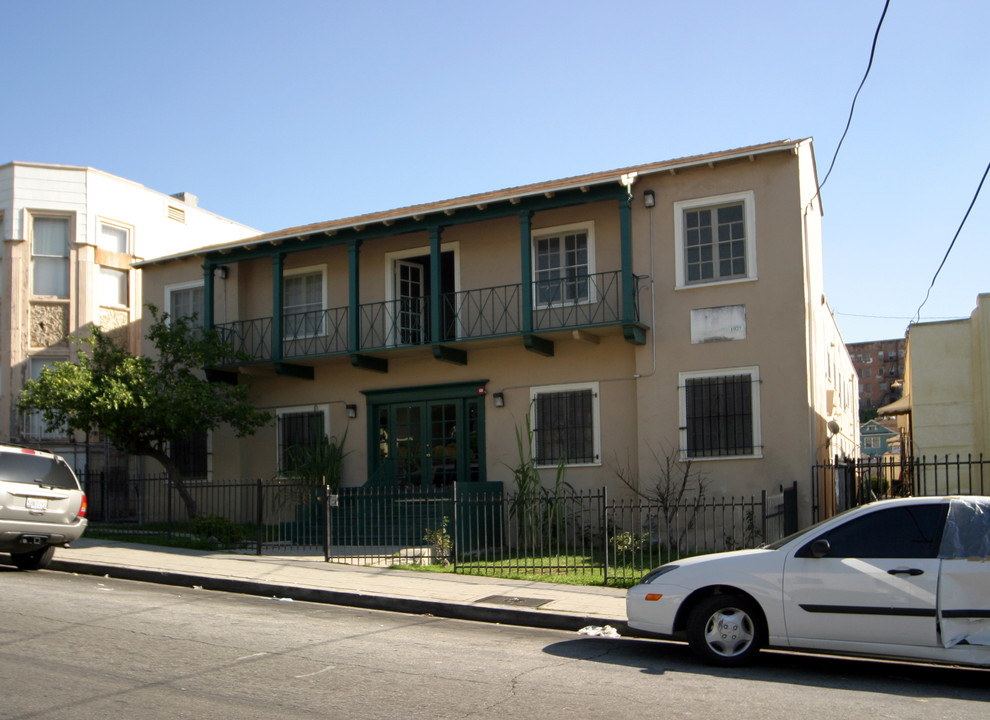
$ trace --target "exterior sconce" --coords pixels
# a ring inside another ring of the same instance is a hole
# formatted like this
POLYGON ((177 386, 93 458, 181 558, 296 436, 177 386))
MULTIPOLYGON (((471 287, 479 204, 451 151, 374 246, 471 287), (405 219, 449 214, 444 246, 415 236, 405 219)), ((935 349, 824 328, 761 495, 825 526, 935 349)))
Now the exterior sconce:
POLYGON ((494 407, 498 408, 502 408, 505 404, 504 398, 504 394, 500 392, 497 392, 493 394, 494 407))
POLYGON ((215 276, 224 281, 228 276, 228 267, 224 265, 220 265, 215 267, 214 272, 215 276))
POLYGON ((357 404, 346 404, 346 414, 349 419, 355 419, 357 416, 357 404))
POLYGON ((655 207, 655 194, 653 190, 645 190, 643 195, 644 199, 644 204, 646 208, 651 208, 655 207))

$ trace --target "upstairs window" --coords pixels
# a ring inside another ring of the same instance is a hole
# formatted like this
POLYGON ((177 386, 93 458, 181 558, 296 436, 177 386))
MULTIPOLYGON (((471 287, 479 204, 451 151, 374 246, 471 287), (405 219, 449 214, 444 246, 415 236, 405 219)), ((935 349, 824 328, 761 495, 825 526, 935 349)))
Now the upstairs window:
POLYGON ((201 317, 204 301, 204 291, 202 282, 198 282, 190 284, 166 288, 166 307, 170 318, 190 318, 194 316, 201 317))
POLYGON ((118 270, 100 266, 99 271, 99 302, 102 307, 127 307, 129 303, 129 293, 128 272, 124 270, 118 270))
POLYGON ((283 291, 283 338, 289 340, 317 336, 323 334, 324 319, 323 312, 325 306, 324 273, 322 269, 304 269, 288 271, 284 274, 283 291))
POLYGON ((592 301, 593 288, 589 277, 594 271, 593 255, 594 251, 593 223, 582 223, 574 225, 541 230, 534 233, 533 251, 534 255, 534 299, 536 307, 548 307, 563 304, 585 303, 592 301))
POLYGON ((35 217, 33 223, 32 255, 33 265, 33 295, 69 298, 69 218, 35 217))
POLYGON ((677 287, 684 287, 719 282, 756 279, 755 236, 755 213, 753 192, 675 202, 675 226, 677 287))
POLYGON ((125 254, 129 252, 129 234, 127 229, 101 222, 99 230, 98 245, 100 248, 114 253, 125 254))

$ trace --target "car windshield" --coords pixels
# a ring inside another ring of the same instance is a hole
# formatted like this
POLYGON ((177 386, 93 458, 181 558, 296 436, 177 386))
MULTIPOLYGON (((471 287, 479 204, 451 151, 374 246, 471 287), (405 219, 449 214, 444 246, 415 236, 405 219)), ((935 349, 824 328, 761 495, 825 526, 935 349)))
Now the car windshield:
POLYGON ((858 508, 854 507, 843 511, 831 517, 820 521, 799 531, 774 542, 762 546, 764 549, 777 550, 783 547, 792 541, 799 537, 812 532, 818 527, 826 522, 830 521, 849 513, 858 508))
POLYGON ((79 489, 78 483, 70 470, 65 464, 50 457, 36 455, 6 452, 0 452, 0 481, 40 485, 54 488, 75 490, 79 489))

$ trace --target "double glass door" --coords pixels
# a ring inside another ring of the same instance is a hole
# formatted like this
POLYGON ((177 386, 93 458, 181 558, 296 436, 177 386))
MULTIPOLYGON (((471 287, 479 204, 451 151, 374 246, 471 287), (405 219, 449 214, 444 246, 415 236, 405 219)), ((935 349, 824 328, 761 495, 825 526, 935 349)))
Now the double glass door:
POLYGON ((481 400, 477 398, 456 398, 451 399, 409 402, 394 402, 377 406, 378 432, 378 467, 390 475, 386 482, 400 487, 423 488, 442 488, 458 482, 483 480, 484 468, 482 455, 481 400))

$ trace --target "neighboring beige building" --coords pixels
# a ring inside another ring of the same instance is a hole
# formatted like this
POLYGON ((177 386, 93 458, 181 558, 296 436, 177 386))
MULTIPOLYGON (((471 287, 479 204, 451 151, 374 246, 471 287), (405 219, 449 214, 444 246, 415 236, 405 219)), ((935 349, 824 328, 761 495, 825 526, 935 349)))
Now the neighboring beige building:
POLYGON ((145 302, 167 305, 175 293, 202 287, 203 317, 249 358, 215 369, 213 378, 250 384, 257 403, 271 411, 278 421, 245 441, 218 430, 211 441, 213 479, 275 477, 286 462, 283 448, 318 433, 347 438, 346 484, 429 485, 496 479, 512 486, 511 467, 518 464, 516 434, 532 422, 534 457, 549 473, 563 460, 572 486, 628 492, 616 476, 621 469, 645 487, 657 483, 657 455, 674 454, 705 474, 710 494, 744 495, 798 481, 805 510, 809 507, 811 464, 835 454, 855 456, 859 441, 856 374, 825 299, 822 272, 821 208, 811 140, 779 142, 525 186, 285 230, 231 243, 220 237, 209 247, 142 263, 145 302))
POLYGON ((879 409, 881 413, 897 413, 899 429, 905 437, 914 439, 905 448, 917 458, 939 459, 974 456, 990 451, 990 294, 980 294, 977 299, 977 306, 968 319, 913 324, 908 328, 904 393, 903 399, 879 409))
POLYGON ((14 162, 0 166, 0 232, 3 238, 0 306, 0 436, 4 441, 43 444, 75 458, 77 445, 58 433, 44 433, 39 416, 21 416, 15 405, 26 378, 37 377, 45 365, 74 356, 69 335, 85 334, 93 322, 116 333, 135 352, 140 349, 142 305, 141 276, 132 264, 135 259, 184 251, 217 241, 230 242, 258 233, 250 228, 198 208, 196 197, 186 193, 168 196, 119 177, 87 167, 14 162))

